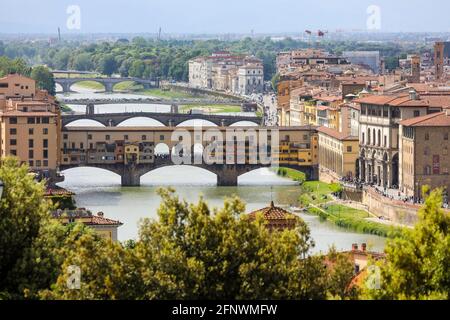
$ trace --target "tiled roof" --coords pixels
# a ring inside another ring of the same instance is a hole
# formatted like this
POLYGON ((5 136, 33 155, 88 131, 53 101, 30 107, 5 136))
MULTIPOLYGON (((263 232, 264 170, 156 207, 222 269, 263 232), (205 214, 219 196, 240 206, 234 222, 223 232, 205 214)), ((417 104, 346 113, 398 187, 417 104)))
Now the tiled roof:
POLYGON ((410 99, 409 95, 396 96, 376 95, 369 96, 353 100, 355 102, 362 104, 385 105, 395 106, 402 107, 426 107, 429 105, 427 101, 421 100, 414 100, 410 99))
POLYGON ((438 113, 434 113, 419 117, 407 119, 399 123, 404 126, 418 126, 427 127, 431 126, 442 127, 450 126, 450 115, 447 115, 446 112, 442 112, 438 113))
POLYGON ((252 211, 254 212, 249 213, 249 216, 254 219, 256 215, 262 213, 264 218, 265 219, 270 221, 271 220, 294 220, 298 218, 286 210, 283 209, 274 205, 273 200, 270 205, 270 206, 258 210, 252 211))
POLYGON ((58 188, 47 188, 45 192, 45 196, 60 195, 74 195, 74 193, 67 190, 61 187, 56 187, 58 188))
POLYGON ((323 126, 318 128, 318 131, 334 138, 340 140, 356 140, 360 139, 358 137, 345 134, 333 129, 323 126))
POLYGON ((342 97, 340 96, 315 96, 314 98, 321 101, 332 102, 338 101, 342 100, 342 97))
POLYGON ((450 106, 450 95, 421 95, 420 99, 426 101, 429 105, 431 107, 441 107, 450 106))
POLYGON ((66 211, 58 210, 52 213, 53 218, 60 219, 71 218, 75 220, 82 219, 82 223, 86 225, 103 225, 120 226, 124 223, 114 220, 107 218, 105 218, 102 212, 97 213, 97 215, 92 214, 92 212, 83 208, 79 208, 74 210, 68 210, 66 211))
POLYGON ((98 216, 93 215, 91 218, 91 222, 86 224, 89 225, 115 225, 119 226, 123 224, 119 221, 114 220, 100 216, 96 215, 98 216))

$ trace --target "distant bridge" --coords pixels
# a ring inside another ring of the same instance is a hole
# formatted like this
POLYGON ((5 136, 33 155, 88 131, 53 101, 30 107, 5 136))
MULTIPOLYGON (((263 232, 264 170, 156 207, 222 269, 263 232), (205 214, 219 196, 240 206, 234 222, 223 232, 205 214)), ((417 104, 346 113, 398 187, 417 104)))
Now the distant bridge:
POLYGON ((65 104, 80 105, 85 105, 92 104, 96 105, 113 104, 147 104, 170 105, 237 105, 241 105, 243 101, 235 100, 229 100, 219 99, 215 100, 209 99, 169 99, 147 98, 128 98, 106 99, 80 99, 60 98, 59 100, 65 104))
POLYGON ((101 84, 105 87, 105 92, 113 92, 113 88, 116 84, 127 81, 132 81, 138 84, 142 84, 145 89, 153 88, 155 87, 159 87, 159 80, 152 80, 144 79, 129 77, 116 77, 118 78, 112 77, 108 78, 98 77, 93 78, 87 77, 62 78, 61 78, 55 77, 55 83, 61 86, 64 93, 70 92, 70 87, 74 84, 78 82, 87 81, 93 81, 97 82, 101 84))
POLYGON ((238 122, 245 121, 253 122, 257 125, 262 125, 262 118, 255 116, 234 116, 226 115, 204 114, 196 114, 170 113, 148 112, 130 112, 126 113, 114 113, 92 114, 84 114, 62 115, 62 127, 65 127, 71 123, 78 120, 93 120, 98 122, 107 127, 112 127, 117 126, 126 120, 138 117, 143 117, 156 120, 169 127, 175 127, 188 120, 204 120, 209 121, 220 127, 226 127, 238 122))

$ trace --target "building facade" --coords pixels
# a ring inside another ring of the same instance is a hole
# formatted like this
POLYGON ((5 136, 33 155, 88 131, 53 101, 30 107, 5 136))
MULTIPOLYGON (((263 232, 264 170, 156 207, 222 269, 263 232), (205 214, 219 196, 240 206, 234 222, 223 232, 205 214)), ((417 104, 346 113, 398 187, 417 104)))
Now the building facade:
POLYGON ((93 229, 98 236, 107 240, 114 241, 118 241, 118 227, 124 224, 119 221, 114 220, 104 217, 103 212, 99 212, 95 215, 90 211, 83 208, 79 208, 74 210, 58 210, 52 213, 52 218, 56 220, 65 225, 72 223, 81 223, 93 229))
POLYGON ((196 88, 203 88, 215 90, 232 92, 238 94, 248 95, 254 93, 260 93, 264 91, 264 73, 262 61, 256 57, 241 55, 234 55, 226 51, 213 53, 211 56, 205 56, 194 58, 189 61, 189 85, 196 88))
POLYGON ((55 99, 45 91, 37 90, 34 80, 17 74, 13 74, 0 79, 0 109, 1 157, 12 156, 16 156, 20 161, 29 165, 31 170, 42 173, 44 177, 50 177, 55 176, 59 162, 60 114, 60 110, 59 105, 55 99))
POLYGON ((319 175, 327 175, 333 179, 339 180, 341 178, 354 179, 357 174, 356 169, 358 165, 359 155, 359 141, 358 136, 354 136, 343 134, 336 130, 325 127, 321 127, 318 129, 319 143, 319 175))
POLYGON ((450 191, 450 137, 450 108, 440 113, 434 113, 420 117, 406 120, 401 122, 401 147, 402 159, 400 175, 400 190, 407 196, 421 199, 421 191, 423 186, 427 185, 432 188, 444 187, 447 191, 450 191))
POLYGON ((359 130, 360 148, 360 154, 359 173, 361 181, 387 188, 397 188, 399 185, 399 163, 401 163, 399 151, 399 140, 400 136, 399 127, 399 123, 403 120, 426 115, 428 111, 428 102, 419 99, 415 93, 410 93, 409 95, 389 96, 368 96, 354 101, 360 105, 360 126, 359 130))

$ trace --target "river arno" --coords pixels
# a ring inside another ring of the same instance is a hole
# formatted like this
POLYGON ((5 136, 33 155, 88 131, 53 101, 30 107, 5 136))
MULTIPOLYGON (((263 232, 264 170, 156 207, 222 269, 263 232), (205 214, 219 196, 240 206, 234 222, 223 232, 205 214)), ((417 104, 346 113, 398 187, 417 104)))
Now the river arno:
MULTIPOLYGON (((277 176, 267 169, 261 169, 239 177, 239 187, 216 187, 216 175, 201 169, 184 166, 176 166, 158 169, 143 176, 141 180, 141 187, 133 188, 120 187, 120 177, 110 172, 93 168, 79 168, 68 170, 64 172, 66 179, 60 185, 76 193, 77 205, 91 210, 95 213, 99 211, 104 212, 107 217, 118 220, 125 224, 119 228, 119 240, 134 239, 138 237, 138 222, 144 217, 157 218, 157 211, 160 201, 159 197, 156 193, 157 188, 161 186, 173 186, 179 196, 189 202, 196 202, 201 194, 210 206, 219 207, 223 205, 224 198, 234 195, 239 196, 246 204, 247 212, 267 206, 272 199, 279 206, 297 205, 297 199, 301 193, 300 188, 291 181, 277 176)), ((311 229, 312 236, 316 243, 314 252, 325 251, 333 244, 340 250, 350 250, 352 243, 367 243, 370 248, 376 251, 382 251, 386 240, 380 237, 355 233, 339 228, 328 222, 320 222, 316 216, 301 215, 311 229)), ((83 96, 97 97, 102 94, 89 93, 84 90, 83 96)))

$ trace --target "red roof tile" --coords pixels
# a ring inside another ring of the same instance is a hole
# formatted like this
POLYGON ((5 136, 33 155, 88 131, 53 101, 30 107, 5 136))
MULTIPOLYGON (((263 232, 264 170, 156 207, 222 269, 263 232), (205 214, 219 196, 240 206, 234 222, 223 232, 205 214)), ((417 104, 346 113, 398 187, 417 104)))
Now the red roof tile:
POLYGON ((448 126, 450 130, 450 115, 447 115, 446 112, 441 112, 439 113, 434 113, 427 115, 419 117, 403 120, 403 121, 399 123, 404 126, 412 126, 419 127, 417 126, 427 127, 431 126, 444 127, 448 126))
POLYGON ((345 134, 333 129, 323 126, 318 128, 318 131, 339 140, 358 140, 359 138, 357 137, 345 134))

